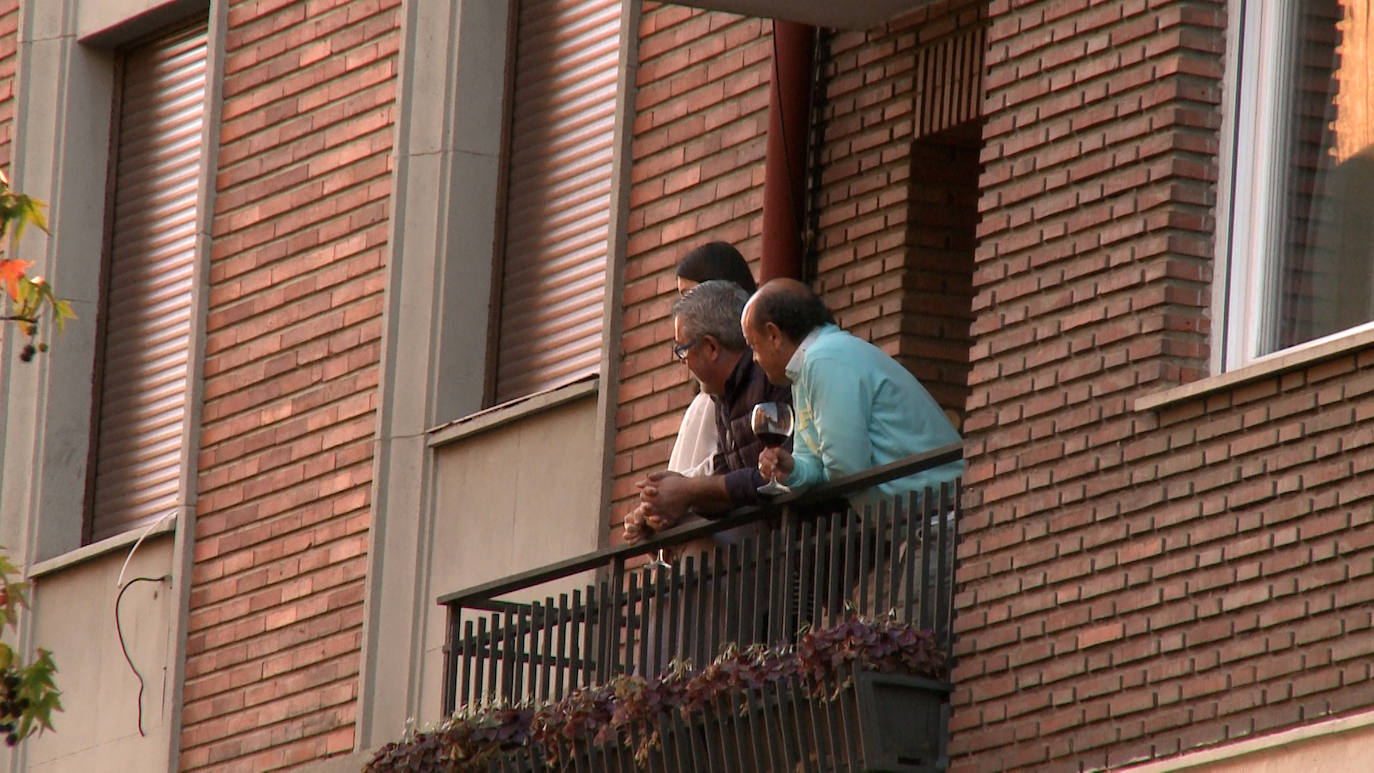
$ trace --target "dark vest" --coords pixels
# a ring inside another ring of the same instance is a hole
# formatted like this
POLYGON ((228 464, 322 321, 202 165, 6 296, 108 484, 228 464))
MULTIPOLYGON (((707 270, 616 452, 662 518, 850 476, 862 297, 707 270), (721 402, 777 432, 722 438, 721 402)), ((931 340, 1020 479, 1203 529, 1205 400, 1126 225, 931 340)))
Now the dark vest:
MULTIPOLYGON (((719 474, 740 469, 757 467, 758 457, 764 446, 754 434, 750 425, 753 406, 762 402, 783 402, 791 405, 791 389, 787 386, 776 386, 769 383, 763 369, 753 361, 752 351, 746 348, 742 357, 726 381, 723 396, 713 396, 718 434, 717 452, 713 459, 713 472, 719 474)), ((791 448, 790 438, 785 447, 791 448)))

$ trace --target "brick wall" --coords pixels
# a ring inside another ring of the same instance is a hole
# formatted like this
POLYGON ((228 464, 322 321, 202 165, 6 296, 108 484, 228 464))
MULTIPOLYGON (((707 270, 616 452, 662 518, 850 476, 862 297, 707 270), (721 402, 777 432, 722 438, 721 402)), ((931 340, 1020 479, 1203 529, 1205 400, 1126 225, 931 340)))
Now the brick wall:
POLYGON ((377 385, 398 45, 398 0, 335 0, 316 4, 243 2, 229 8, 212 253, 196 527, 181 744, 183 769, 263 770, 353 750, 377 385))
POLYGON ((843 328, 880 346, 914 372, 943 406, 958 414, 966 401, 974 227, 976 223, 979 133, 975 122, 918 138, 916 118, 932 95, 921 94, 915 83, 920 53, 980 26, 981 1, 957 0, 932 4, 893 23, 872 30, 828 32, 824 38, 816 128, 819 140, 813 171, 815 254, 810 276, 843 328))
MULTIPOLYGON (((13 140, 15 103, 14 82, 17 61, 18 19, 18 0, 0 0, 0 169, 9 177, 12 171, 11 145, 13 140)), ((9 324, 0 324, 0 343, 3 343, 9 324)), ((0 375, 9 364, 0 359, 0 375)), ((11 355, 17 357, 17 351, 11 355)))
POLYGON ((0 0, 0 167, 8 177, 12 171, 11 144, 13 140, 15 102, 14 79, 16 74, 19 8, 19 0, 0 0))
POLYGON ((1374 594, 1374 447, 1374 353, 1351 354, 1153 411, 1134 411, 1134 399, 1203 376, 1207 367, 1214 193, 1226 10, 1221 2, 1025 3, 991 2, 973 349, 966 433, 968 487, 960 557, 952 753, 955 770, 1072 769, 1112 766, 1284 728, 1374 704, 1370 665, 1374 644, 1368 601, 1374 594))
MULTIPOLYGON (((647 472, 664 468, 683 412, 695 393, 686 368, 671 355, 671 305, 676 298, 675 265, 694 245, 714 240, 730 241, 749 259, 757 277, 772 30, 767 21, 676 6, 645 3, 641 24, 633 141, 620 381, 617 413, 611 526, 617 526, 636 492, 632 483, 647 472)), ((612 528, 612 539, 619 539, 619 528, 612 528)))

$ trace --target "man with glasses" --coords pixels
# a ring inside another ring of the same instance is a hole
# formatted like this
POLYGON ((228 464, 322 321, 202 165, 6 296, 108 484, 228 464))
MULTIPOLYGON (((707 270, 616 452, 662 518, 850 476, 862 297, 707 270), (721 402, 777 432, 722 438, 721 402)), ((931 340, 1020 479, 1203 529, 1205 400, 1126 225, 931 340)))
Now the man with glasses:
POLYGON ((760 502, 757 486, 764 483, 756 464, 763 446, 750 427, 751 408, 759 402, 791 402, 790 388, 772 385, 746 345, 739 321, 749 294, 732 281, 712 280, 691 288, 675 303, 673 355, 684 362, 714 403, 718 442, 710 476, 687 477, 671 472, 656 472, 637 482, 641 495, 639 506, 626 517, 625 533, 632 542, 648 536, 645 527, 656 531, 672 527, 691 509, 709 518, 731 508, 760 502))

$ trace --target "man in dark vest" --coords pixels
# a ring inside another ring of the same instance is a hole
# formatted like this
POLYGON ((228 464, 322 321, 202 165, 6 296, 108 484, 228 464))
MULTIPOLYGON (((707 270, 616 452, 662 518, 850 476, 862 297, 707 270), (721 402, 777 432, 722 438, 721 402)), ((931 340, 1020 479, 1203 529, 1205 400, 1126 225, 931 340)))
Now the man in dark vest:
POLYGON ((626 517, 625 532, 632 541, 644 538, 649 528, 656 531, 675 525, 689 509, 711 519, 731 509, 761 502, 757 487, 765 482, 756 465, 763 446, 749 426, 753 406, 761 402, 792 402, 789 387, 770 384, 764 370, 756 363, 740 328, 740 317, 749 295, 735 283, 718 280, 701 283, 684 294, 674 306, 674 354, 683 360, 715 403, 718 443, 710 475, 691 477, 657 471, 636 483, 641 492, 639 506, 626 517))

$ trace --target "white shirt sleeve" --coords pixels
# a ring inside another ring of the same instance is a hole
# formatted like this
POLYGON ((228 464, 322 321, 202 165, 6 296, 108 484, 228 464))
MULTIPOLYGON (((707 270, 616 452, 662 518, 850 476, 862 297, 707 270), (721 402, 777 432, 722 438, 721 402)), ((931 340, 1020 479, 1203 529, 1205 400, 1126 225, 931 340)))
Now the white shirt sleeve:
POLYGON ((717 433, 714 403, 706 393, 699 392, 685 411, 668 463, 668 470, 690 477, 712 474, 712 461, 717 449, 717 433))

